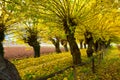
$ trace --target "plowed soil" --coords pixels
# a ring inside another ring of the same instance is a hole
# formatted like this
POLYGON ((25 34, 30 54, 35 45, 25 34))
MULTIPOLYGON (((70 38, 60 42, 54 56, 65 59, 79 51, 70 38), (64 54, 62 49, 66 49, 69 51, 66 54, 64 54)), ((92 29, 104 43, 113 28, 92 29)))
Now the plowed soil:
MULTIPOLYGON (((4 47, 5 57, 7 59, 18 59, 30 57, 33 57, 34 53, 33 48, 31 47, 26 47, 22 46, 18 47, 20 46, 14 47, 10 47, 12 46, 8 47, 4 47)), ((46 54, 55 52, 55 48, 53 47, 48 46, 44 46, 40 48, 41 55, 45 55, 46 54)), ((63 52, 63 47, 62 50, 63 52)))

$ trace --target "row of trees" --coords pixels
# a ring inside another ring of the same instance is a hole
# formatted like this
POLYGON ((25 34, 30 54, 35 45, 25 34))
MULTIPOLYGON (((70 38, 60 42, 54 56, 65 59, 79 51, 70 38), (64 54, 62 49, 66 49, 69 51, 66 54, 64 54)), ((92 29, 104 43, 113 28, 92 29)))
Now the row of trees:
MULTIPOLYGON (((67 40, 69 44, 70 48, 71 55, 73 56, 73 63, 75 64, 79 64, 82 62, 81 55, 77 43, 79 40, 81 44, 83 40, 85 42, 84 43, 88 45, 87 53, 88 57, 92 56, 93 52, 101 50, 103 46, 103 45, 108 46, 111 42, 118 41, 119 39, 119 11, 118 7, 119 2, 115 0, 115 1, 111 0, 111 1, 104 0, 106 1, 98 0, 43 0, 33 0, 23 0, 25 1, 19 0, 12 0, 14 1, 8 0, 4 0, 0 2, 1 10, 0 14, 1 18, 0 27, 0 45, 1 43, 0 55, 3 56, 4 54, 2 43, 6 34, 10 34, 12 33, 17 36, 17 38, 21 39, 26 43, 27 43, 31 46, 32 46, 35 52, 35 57, 40 56, 38 53, 40 53, 39 48, 40 50, 40 45, 39 45, 41 40, 47 37, 47 39, 51 40, 56 47, 57 45, 57 40, 59 43, 59 39, 66 41, 67 40)), ((63 43, 62 43, 62 44, 66 45, 63 43)), ((60 52, 59 49, 58 52, 60 52)))
MULTIPOLYGON (((3 60, 3 64, 8 64, 11 68, 9 69, 7 68, 5 74, 12 71, 16 73, 6 75, 14 76, 14 79, 11 78, 11 80, 20 80, 18 73, 13 65, 6 63, 7 62, 4 58, 4 53, 3 42, 6 34, 12 34, 16 36, 16 38, 18 38, 29 44, 31 46, 32 46, 35 51, 35 57, 40 56, 38 53, 40 53, 40 46, 39 44, 41 40, 47 37, 47 39, 51 40, 55 46, 57 46, 59 41, 59 39, 63 40, 62 44, 65 45, 66 41, 66 39, 69 44, 70 48, 70 50, 73 60, 73 64, 78 65, 76 64, 81 64, 82 60, 81 58, 81 54, 76 41, 80 41, 81 44, 83 40, 85 42, 84 43, 88 45, 87 52, 88 57, 91 57, 93 54, 93 52, 96 52, 107 47, 112 42, 119 42, 120 38, 119 39, 120 29, 119 22, 120 16, 120 12, 119 8, 120 6, 120 2, 117 0, 66 0, 0 0, 0 59, 3 60)), ((5 69, 6 66, 1 65, 3 66, 0 70, 5 69)))

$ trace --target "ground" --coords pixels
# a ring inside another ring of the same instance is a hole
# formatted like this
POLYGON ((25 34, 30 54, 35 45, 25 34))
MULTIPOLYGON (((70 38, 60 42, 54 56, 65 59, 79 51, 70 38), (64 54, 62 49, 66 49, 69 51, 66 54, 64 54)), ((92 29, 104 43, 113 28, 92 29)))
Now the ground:
MULTIPOLYGON (((4 47, 5 57, 5 58, 10 59, 17 59, 29 57, 33 57, 34 53, 32 47, 20 46, 6 46, 8 47, 4 47)), ((41 46, 41 50, 40 48, 41 52, 41 56, 42 55, 50 53, 55 52, 55 48, 52 46, 41 46)), ((63 51, 63 48, 62 49, 63 51)))

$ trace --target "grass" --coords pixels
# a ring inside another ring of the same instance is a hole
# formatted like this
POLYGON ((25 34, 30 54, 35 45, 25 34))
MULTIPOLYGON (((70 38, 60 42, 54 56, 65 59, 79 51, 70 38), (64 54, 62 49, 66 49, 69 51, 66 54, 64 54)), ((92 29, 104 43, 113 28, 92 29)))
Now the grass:
MULTIPOLYGON (((14 60, 12 61, 15 65, 17 68, 19 72, 21 77, 22 77, 22 80, 35 80, 39 77, 43 77, 50 74, 65 68, 71 65, 72 65, 72 57, 69 52, 65 53, 66 52, 59 54, 51 54, 42 56, 39 58, 31 58, 19 60, 14 60)), ((120 78, 120 53, 118 49, 116 48, 110 48, 105 55, 103 60, 102 60, 101 64, 98 64, 96 59, 95 65, 96 64, 98 65, 95 67, 96 73, 92 73, 91 68, 91 63, 86 65, 77 67, 76 70, 77 74, 76 75, 78 80, 119 80, 120 78)), ((61 74, 59 74, 53 77, 48 79, 49 80, 74 80, 74 76, 73 68, 69 68, 71 69, 66 70, 61 74)), ((82 58, 84 62, 91 60, 86 57, 85 49, 84 49, 80 51, 82 52, 82 58)))
POLYGON ((48 75, 52 73, 60 70, 67 67, 68 66, 72 64, 72 59, 70 54, 68 53, 63 53, 59 54, 51 54, 43 56, 42 56, 39 58, 31 58, 20 60, 16 60, 12 61, 16 66, 19 72, 21 77, 22 77, 23 80, 32 80, 30 79, 34 80, 39 77, 42 77, 48 75))

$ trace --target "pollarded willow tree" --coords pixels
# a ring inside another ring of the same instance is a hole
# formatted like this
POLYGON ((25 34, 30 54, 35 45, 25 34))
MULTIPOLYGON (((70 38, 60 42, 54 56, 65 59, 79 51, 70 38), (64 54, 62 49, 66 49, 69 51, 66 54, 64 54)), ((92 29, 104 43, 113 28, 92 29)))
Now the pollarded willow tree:
POLYGON ((57 28, 53 26, 54 27, 49 27, 48 35, 49 33, 48 38, 52 43, 55 47, 56 54, 57 53, 61 53, 60 47, 60 43, 61 35, 63 34, 62 31, 61 31, 57 28))
POLYGON ((9 10, 9 7, 7 7, 11 4, 8 5, 8 3, 7 5, 5 1, 1 1, 0 4, 0 54, 3 58, 4 56, 4 51, 3 44, 2 43, 5 37, 5 32, 7 31, 8 27, 9 27, 11 26, 7 23, 11 23, 13 22, 9 22, 13 19, 12 12, 10 9, 11 12, 7 11, 9 10))
MULTIPOLYGON (((91 0, 91 5, 92 5, 90 9, 83 18, 84 19, 79 21, 78 31, 77 29, 78 32, 82 31, 83 34, 84 32, 85 42, 86 43, 88 44, 87 55, 89 57, 91 57, 94 51, 93 44, 94 46, 94 42, 99 41, 99 40, 101 37, 101 35, 99 34, 103 33, 99 31, 101 31, 102 28, 103 30, 102 26, 105 28, 106 28, 106 24, 107 25, 109 25, 105 23, 109 20, 101 18, 100 17, 101 14, 103 18, 104 16, 102 15, 104 15, 111 12, 111 10, 114 5, 112 3, 109 7, 107 3, 109 3, 107 2, 111 3, 111 1, 94 0, 92 2, 91 0), (98 28, 102 27, 101 28, 101 29, 98 28), (104 24, 105 24, 105 25, 101 25, 104 24)), ((84 15, 84 12, 81 14, 84 15)), ((102 42, 101 39, 100 42, 102 42)), ((80 34, 79 32, 78 34, 80 34)))
POLYGON ((119 12, 115 12, 119 10, 114 9, 116 10, 112 9, 108 9, 110 10, 106 10, 101 13, 97 14, 95 18, 92 19, 92 21, 87 21, 84 23, 82 23, 82 26, 84 26, 83 28, 79 27, 78 26, 80 32, 81 31, 85 31, 83 32, 85 37, 86 42, 88 45, 87 53, 88 57, 91 57, 92 56, 94 51, 97 52, 102 50, 106 48, 110 45, 111 42, 119 41, 119 33, 120 29, 117 27, 115 27, 120 25, 118 23, 120 22, 118 21, 119 15, 118 16, 119 12))
POLYGON ((19 21, 23 19, 24 13, 21 13, 25 11, 24 10, 20 8, 24 7, 23 6, 22 4, 24 3, 21 1, 17 2, 19 1, 4 0, 1 0, 0 3, 0 49, 1 47, 0 52, 1 54, 0 55, 4 56, 4 50, 2 49, 3 47, 2 43, 4 39, 6 33, 7 34, 11 34, 14 29, 14 25, 18 23, 19 21), (17 3, 21 2, 20 3, 20 4, 17 3))
POLYGON ((62 27, 65 32, 66 36, 67 36, 67 40, 70 46, 71 56, 72 54, 73 60, 73 64, 80 64, 81 62, 81 54, 79 50, 78 46, 76 42, 75 35, 74 37, 75 30, 78 24, 79 24, 79 20, 83 20, 87 13, 88 12, 90 11, 91 5, 91 1, 89 0, 48 0, 43 2, 45 3, 43 4, 39 4, 44 11, 43 13, 42 13, 45 19, 49 19, 49 20, 54 22, 58 24, 62 24, 64 26, 62 27))
POLYGON ((16 4, 16 1, 12 0, 13 1, 9 0, 0 0, 0 62, 1 60, 0 65, 0 71, 2 71, 2 74, 0 74, 0 79, 3 80, 5 79, 10 80, 19 80, 21 79, 17 70, 15 66, 9 61, 4 58, 4 52, 3 43, 2 43, 5 37, 6 32, 8 35, 11 30, 11 27, 20 20, 21 20, 22 17, 20 13, 21 13, 21 6, 16 4), (20 17, 17 16, 19 15, 20 17))
POLYGON ((35 22, 31 19, 29 19, 24 21, 20 23, 18 24, 20 25, 16 25, 16 33, 14 33, 14 34, 18 41, 24 41, 22 42, 26 43, 33 48, 34 52, 34 57, 37 58, 35 57, 40 57, 40 44, 42 39, 45 34, 45 29, 47 28, 43 27, 45 26, 37 22, 35 22))
POLYGON ((65 51, 68 51, 68 47, 67 47, 67 40, 66 40, 66 37, 64 32, 63 29, 61 28, 60 27, 62 27, 62 25, 59 24, 56 24, 52 22, 51 24, 50 22, 46 23, 47 26, 48 27, 48 30, 47 33, 49 34, 47 35, 48 40, 50 40, 53 44, 55 46, 55 51, 56 51, 56 53, 61 53, 61 49, 60 49, 60 42, 62 46, 63 46, 65 51), (59 28, 58 28, 59 27, 59 28))

